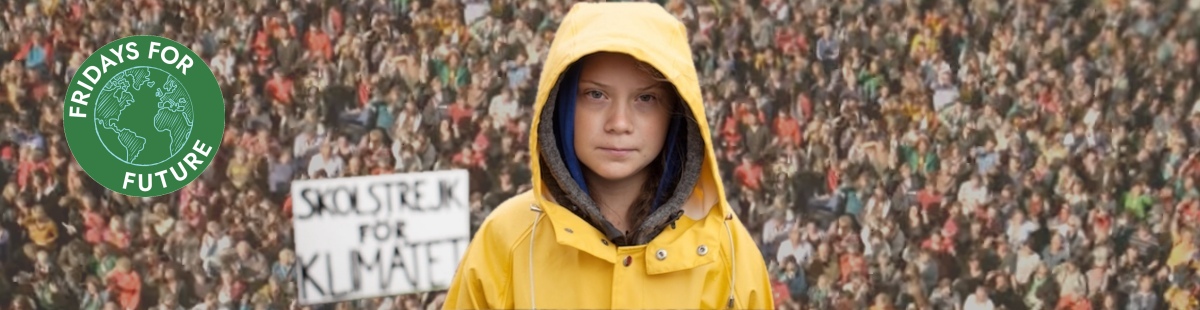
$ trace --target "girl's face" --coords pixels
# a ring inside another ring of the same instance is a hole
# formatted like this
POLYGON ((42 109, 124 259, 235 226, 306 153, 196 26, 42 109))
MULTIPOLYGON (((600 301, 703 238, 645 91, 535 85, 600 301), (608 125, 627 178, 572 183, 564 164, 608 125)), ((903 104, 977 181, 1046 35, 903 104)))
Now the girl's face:
POLYGON ((575 118, 575 148, 581 162, 589 168, 587 172, 589 179, 599 178, 606 181, 637 180, 646 176, 647 172, 644 168, 657 158, 663 146, 673 104, 668 84, 658 80, 640 66, 634 58, 621 54, 601 53, 586 57, 581 73, 575 118))

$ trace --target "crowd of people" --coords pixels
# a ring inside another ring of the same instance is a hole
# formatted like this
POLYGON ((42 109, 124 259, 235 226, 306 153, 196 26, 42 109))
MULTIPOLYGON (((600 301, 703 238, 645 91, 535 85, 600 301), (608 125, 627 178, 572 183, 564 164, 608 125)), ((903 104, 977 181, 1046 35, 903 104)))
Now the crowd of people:
MULTIPOLYGON (((1196 231, 1200 218, 1200 46, 1200 1, 870 0, 658 1, 686 24, 730 201, 753 234, 768 264, 777 306, 788 309, 1195 309, 1200 295, 1200 256, 1196 231)), ((289 309, 297 306, 289 191, 292 180, 454 169, 469 169, 473 228, 505 199, 530 188, 528 133, 538 74, 556 28, 573 1, 559 0, 137 0, 13 0, 0 5, 0 270, 0 309, 289 309), (116 38, 140 34, 160 35, 192 47, 215 73, 226 100, 226 132, 215 162, 199 179, 176 193, 152 198, 124 197, 95 184, 75 165, 62 133, 63 90, 88 54, 116 38)), ((315 306, 334 309, 437 309, 445 295, 433 292, 315 306)))

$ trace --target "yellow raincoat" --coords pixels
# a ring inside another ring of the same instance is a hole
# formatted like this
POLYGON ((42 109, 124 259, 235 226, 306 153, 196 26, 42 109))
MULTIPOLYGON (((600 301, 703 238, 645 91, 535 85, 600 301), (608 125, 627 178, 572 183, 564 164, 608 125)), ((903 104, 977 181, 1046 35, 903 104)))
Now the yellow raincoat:
POLYGON ((655 3, 579 3, 572 7, 559 28, 540 77, 530 139, 533 190, 513 197, 493 211, 478 230, 459 266, 444 305, 446 309, 488 308, 689 309, 737 308, 742 309, 769 309, 774 308, 768 275, 760 250, 726 201, 684 25, 655 3), (659 223, 646 234, 633 234, 631 245, 617 245, 625 237, 606 222, 598 222, 593 202, 562 194, 579 188, 556 181, 562 168, 549 122, 558 82, 569 67, 584 56, 599 52, 621 52, 653 66, 675 86, 694 118, 688 131, 687 162, 668 205, 654 211, 646 222, 659 223))

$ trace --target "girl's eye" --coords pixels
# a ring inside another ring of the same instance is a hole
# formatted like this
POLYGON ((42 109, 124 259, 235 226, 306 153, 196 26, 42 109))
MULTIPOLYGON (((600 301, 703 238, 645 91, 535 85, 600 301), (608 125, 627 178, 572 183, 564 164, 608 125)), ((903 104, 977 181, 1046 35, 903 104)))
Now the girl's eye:
POLYGON ((604 95, 600 92, 595 90, 590 90, 585 92, 585 96, 586 96, 592 99, 603 99, 604 95))
POLYGON ((657 96, 650 94, 646 94, 638 96, 638 100, 644 102, 656 102, 657 100, 657 96))

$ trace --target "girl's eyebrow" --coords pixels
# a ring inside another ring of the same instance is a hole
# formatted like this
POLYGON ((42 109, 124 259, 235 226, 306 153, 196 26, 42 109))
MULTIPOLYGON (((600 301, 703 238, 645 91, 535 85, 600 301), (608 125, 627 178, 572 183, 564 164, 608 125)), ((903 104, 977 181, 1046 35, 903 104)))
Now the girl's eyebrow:
MULTIPOLYGON (((665 87, 665 85, 669 83, 666 82, 658 82, 643 87, 636 90, 639 91, 645 91, 650 90, 661 87, 665 87)), ((586 83, 593 84, 601 88, 611 88, 611 86, 607 84, 602 83, 591 80, 580 80, 580 84, 586 83)))
POLYGON ((584 83, 588 83, 593 84, 602 88, 609 88, 610 86, 606 84, 605 84, 590 80, 582 80, 581 78, 580 82, 581 84, 584 83))

